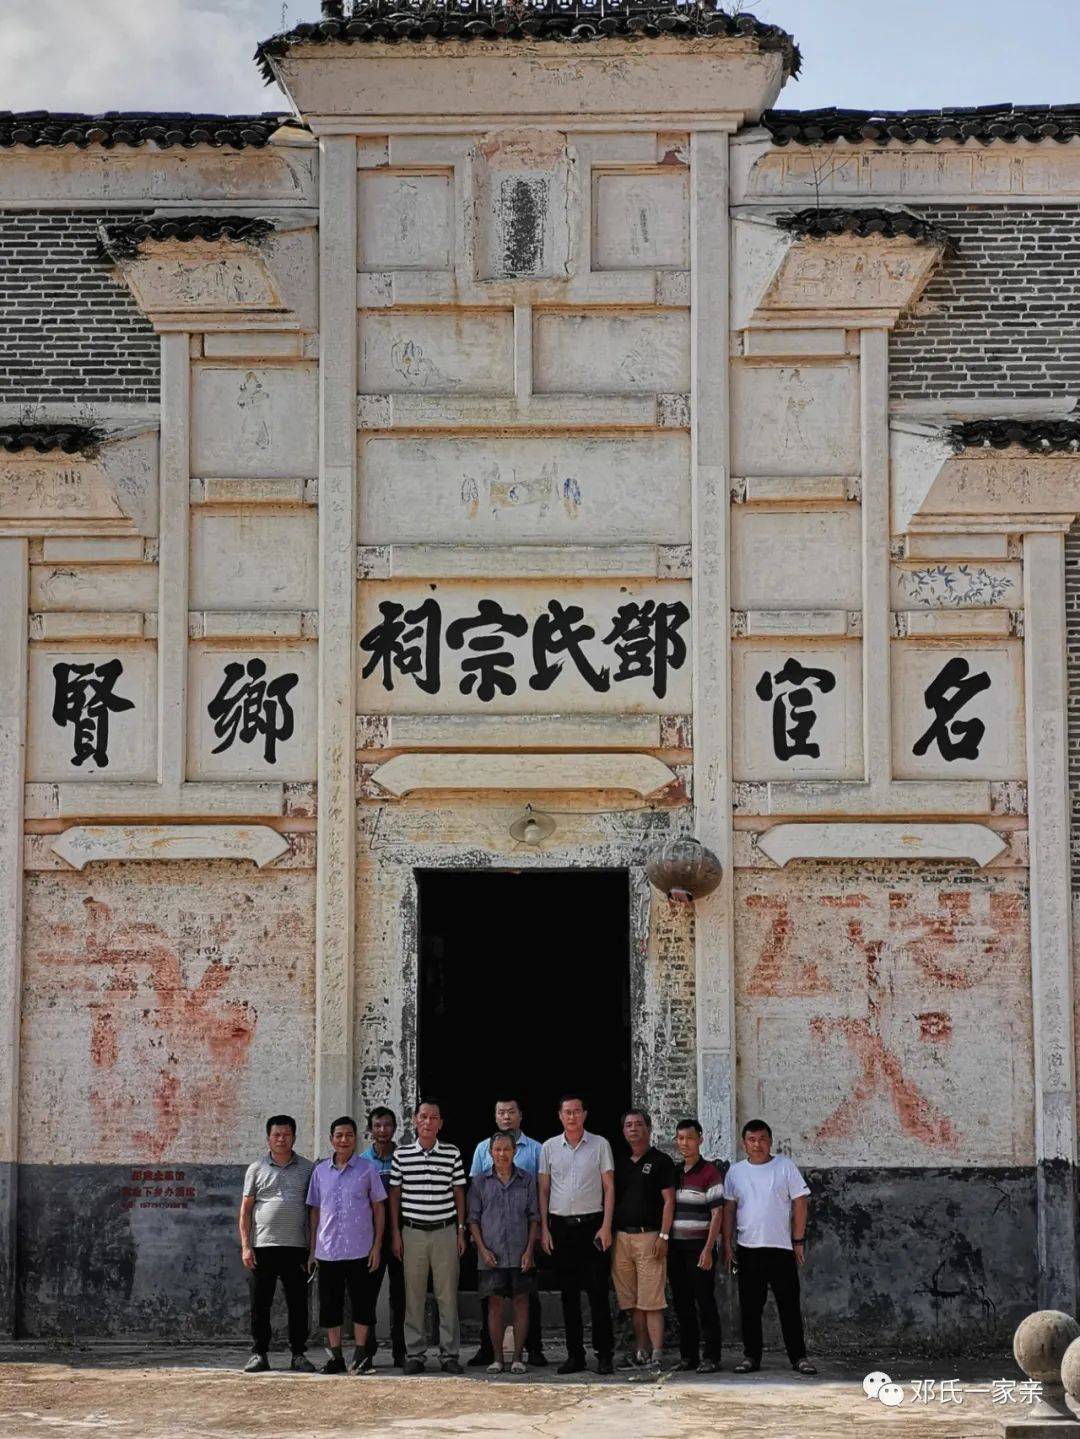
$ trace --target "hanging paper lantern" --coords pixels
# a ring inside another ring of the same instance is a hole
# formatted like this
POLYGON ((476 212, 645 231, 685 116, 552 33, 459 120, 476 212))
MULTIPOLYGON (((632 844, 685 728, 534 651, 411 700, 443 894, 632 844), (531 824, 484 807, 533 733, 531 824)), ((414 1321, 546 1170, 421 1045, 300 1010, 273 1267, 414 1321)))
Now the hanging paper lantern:
POLYGON ((674 901, 689 902, 707 896, 715 890, 721 881, 723 873, 722 865, 716 856, 696 839, 689 836, 679 836, 668 841, 650 856, 646 866, 646 872, 651 883, 674 901))

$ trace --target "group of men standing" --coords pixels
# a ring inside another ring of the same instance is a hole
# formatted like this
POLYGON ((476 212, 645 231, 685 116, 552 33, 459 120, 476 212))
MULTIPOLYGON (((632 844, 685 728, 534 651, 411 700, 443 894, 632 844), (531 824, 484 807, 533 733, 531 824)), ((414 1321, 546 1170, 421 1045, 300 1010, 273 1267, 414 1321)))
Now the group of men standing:
POLYGON ((314 1372, 307 1354, 307 1283, 318 1273, 319 1315, 330 1352, 323 1373, 374 1373, 376 1301, 387 1274, 390 1288, 390 1344, 393 1362, 407 1374, 423 1373, 428 1345, 425 1316, 429 1279, 439 1318, 438 1352, 443 1372, 461 1374, 458 1288, 460 1266, 470 1235, 477 1250, 479 1292, 484 1312, 481 1343, 468 1365, 502 1373, 506 1321, 513 1329, 512 1373, 546 1365, 536 1275, 539 1249, 546 1256, 562 1301, 567 1356, 557 1371, 566 1375, 587 1369, 581 1294, 588 1298, 597 1373, 615 1372, 609 1281, 633 1328, 633 1346, 618 1367, 633 1379, 661 1374, 668 1281, 679 1326, 680 1369, 712 1374, 720 1368, 721 1328, 714 1287, 718 1243, 727 1269, 737 1275, 745 1355, 734 1372, 753 1373, 762 1363, 762 1313, 771 1287, 789 1360, 800 1374, 816 1373, 806 1356, 799 1300, 798 1267, 804 1262, 808 1187, 791 1159, 771 1153, 772 1133, 765 1121, 751 1120, 742 1131, 746 1156, 724 1174, 701 1154, 702 1127, 692 1118, 678 1123, 678 1163, 652 1144, 651 1120, 644 1109, 630 1109, 621 1119, 626 1151, 616 1160, 607 1139, 586 1130, 587 1109, 581 1096, 568 1093, 559 1102, 560 1133, 542 1144, 524 1134, 519 1101, 501 1098, 495 1106, 496 1133, 476 1145, 467 1180, 460 1150, 439 1138, 444 1118, 437 1100, 424 1098, 415 1106, 412 1143, 396 1144, 397 1117, 385 1106, 372 1110, 367 1121, 372 1143, 358 1154, 356 1121, 344 1115, 330 1126, 332 1156, 315 1164, 294 1152, 295 1121, 279 1114, 267 1121, 268 1153, 247 1170, 239 1222, 243 1262, 251 1272, 253 1351, 246 1372, 269 1369, 270 1310, 278 1281, 285 1292, 293 1370, 314 1372), (344 1359, 342 1332, 345 1294, 349 1295, 356 1344, 350 1363, 344 1359))

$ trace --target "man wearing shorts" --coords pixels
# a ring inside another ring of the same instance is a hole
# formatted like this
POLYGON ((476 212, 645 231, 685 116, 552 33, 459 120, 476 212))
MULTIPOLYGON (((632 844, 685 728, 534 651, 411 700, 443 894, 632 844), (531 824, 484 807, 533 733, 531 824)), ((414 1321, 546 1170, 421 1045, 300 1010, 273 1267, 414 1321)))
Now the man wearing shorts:
POLYGON ((479 1253, 478 1292, 487 1302, 487 1315, 492 1357, 487 1372, 499 1373, 503 1371, 502 1351, 505 1328, 504 1300, 512 1301, 514 1348, 511 1373, 526 1373, 523 1355, 529 1328, 529 1303, 536 1287, 534 1252, 539 1230, 539 1211, 535 1179, 514 1164, 515 1140, 511 1133, 497 1132, 489 1142, 492 1169, 473 1178, 467 1201, 469 1228, 479 1253))
POLYGON ((370 1327, 374 1321, 376 1278, 379 1270, 385 1222, 386 1192, 377 1166, 356 1155, 357 1129, 355 1119, 344 1115, 334 1121, 329 1129, 334 1156, 315 1165, 308 1191, 311 1257, 318 1262, 320 1323, 326 1330, 330 1357, 321 1370, 327 1375, 347 1372, 342 1350, 342 1328, 345 1295, 348 1291, 354 1327, 355 1351, 350 1368, 354 1374, 373 1374, 374 1360, 365 1352, 370 1327))
POLYGON ((675 1210, 675 1174, 673 1160, 651 1145, 651 1119, 646 1111, 634 1108, 623 1115, 622 1131, 630 1152, 615 1161, 614 1251, 612 1277, 619 1309, 631 1311, 636 1349, 619 1367, 634 1377, 655 1377, 660 1375, 663 1348, 667 1249, 675 1210))

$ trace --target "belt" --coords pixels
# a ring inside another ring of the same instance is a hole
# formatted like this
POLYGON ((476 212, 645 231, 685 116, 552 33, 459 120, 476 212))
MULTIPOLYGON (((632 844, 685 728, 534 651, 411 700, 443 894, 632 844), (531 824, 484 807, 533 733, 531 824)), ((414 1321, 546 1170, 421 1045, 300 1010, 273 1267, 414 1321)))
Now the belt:
POLYGON ((451 1218, 440 1221, 427 1221, 413 1220, 405 1218, 401 1222, 403 1226, 425 1231, 439 1230, 455 1224, 455 1219, 451 1218))
POLYGON ((636 1235, 653 1233, 658 1235, 658 1230, 652 1227, 640 1226, 620 1226, 618 1231, 619 1233, 636 1235))
POLYGON ((581 1215, 567 1216, 552 1214, 550 1218, 568 1226, 577 1226, 585 1224, 602 1222, 603 1216, 601 1211, 581 1215))

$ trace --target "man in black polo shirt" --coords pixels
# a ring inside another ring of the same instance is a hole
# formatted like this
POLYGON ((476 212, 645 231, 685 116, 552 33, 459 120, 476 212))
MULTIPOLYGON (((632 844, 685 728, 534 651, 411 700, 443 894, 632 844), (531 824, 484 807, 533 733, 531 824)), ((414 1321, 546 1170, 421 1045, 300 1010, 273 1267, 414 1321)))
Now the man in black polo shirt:
POLYGON ((631 1311, 637 1351, 619 1367, 645 1378, 660 1375, 663 1348, 667 1249, 675 1210, 675 1171, 672 1159, 651 1145, 651 1119, 646 1111, 634 1108, 623 1115, 622 1131, 630 1152, 615 1159, 614 1251, 612 1276, 619 1308, 631 1311))

